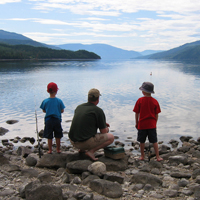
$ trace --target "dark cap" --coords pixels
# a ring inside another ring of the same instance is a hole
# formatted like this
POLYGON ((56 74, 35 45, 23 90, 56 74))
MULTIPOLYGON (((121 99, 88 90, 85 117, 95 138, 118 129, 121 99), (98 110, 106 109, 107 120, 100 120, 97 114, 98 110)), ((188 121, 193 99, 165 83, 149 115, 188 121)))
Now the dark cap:
POLYGON ((141 90, 148 93, 155 93, 154 90, 154 85, 150 82, 143 82, 142 86, 139 88, 141 90))
POLYGON ((51 93, 52 92, 57 92, 58 91, 58 87, 56 83, 52 82, 50 82, 47 86, 47 92, 51 93))

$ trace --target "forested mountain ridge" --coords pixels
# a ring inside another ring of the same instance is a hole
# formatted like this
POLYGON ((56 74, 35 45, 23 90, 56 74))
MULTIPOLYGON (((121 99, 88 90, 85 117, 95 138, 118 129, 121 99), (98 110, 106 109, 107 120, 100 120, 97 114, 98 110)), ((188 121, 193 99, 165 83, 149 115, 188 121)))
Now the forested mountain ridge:
POLYGON ((187 43, 183 45, 169 50, 154 54, 141 57, 139 58, 152 59, 164 59, 169 60, 167 59, 178 60, 189 60, 200 61, 200 41, 195 41, 197 42, 187 43))
POLYGON ((43 47, 36 47, 28 45, 11 45, 5 44, 0 43, 0 59, 100 59, 100 56, 99 56, 92 52, 90 52, 83 50, 76 51, 64 50, 57 50, 49 48, 43 47))

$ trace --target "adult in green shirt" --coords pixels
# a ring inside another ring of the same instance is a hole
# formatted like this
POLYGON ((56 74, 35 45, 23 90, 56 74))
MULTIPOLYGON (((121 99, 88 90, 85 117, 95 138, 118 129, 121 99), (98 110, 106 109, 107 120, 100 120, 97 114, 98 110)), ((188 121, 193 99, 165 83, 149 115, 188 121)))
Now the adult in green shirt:
POLYGON ((96 158, 94 154, 96 151, 109 145, 114 142, 114 136, 110 133, 109 132, 109 125, 110 124, 106 123, 106 118, 104 113, 102 109, 97 106, 99 102, 99 98, 101 95, 98 89, 92 88, 94 89, 89 90, 88 95, 88 102, 80 105, 75 109, 74 115, 70 129, 69 133, 69 137, 72 144, 75 147, 81 152, 83 152, 93 160, 98 160, 98 158, 96 158), (100 131, 100 133, 97 133, 98 128, 100 131))

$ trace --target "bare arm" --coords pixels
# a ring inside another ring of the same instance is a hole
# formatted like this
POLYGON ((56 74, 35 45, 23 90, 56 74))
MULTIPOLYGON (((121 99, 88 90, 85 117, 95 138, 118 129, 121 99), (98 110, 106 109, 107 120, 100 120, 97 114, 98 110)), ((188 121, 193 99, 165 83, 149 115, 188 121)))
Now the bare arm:
POLYGON ((111 126, 107 123, 106 124, 107 127, 103 129, 100 129, 100 133, 108 133, 109 132, 109 128, 107 128, 111 126))
POLYGON ((156 123, 158 120, 158 114, 155 115, 156 119, 156 123))
POLYGON ((135 127, 138 128, 139 115, 139 113, 135 113, 135 127))

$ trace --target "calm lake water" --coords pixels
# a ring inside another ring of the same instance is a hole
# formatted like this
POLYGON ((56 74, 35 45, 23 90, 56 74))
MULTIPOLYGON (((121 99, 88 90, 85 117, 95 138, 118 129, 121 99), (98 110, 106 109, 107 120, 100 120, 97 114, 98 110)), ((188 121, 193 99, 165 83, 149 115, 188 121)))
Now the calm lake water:
MULTIPOLYGON (((59 89, 57 97, 62 99, 66 107, 62 117, 62 122, 63 130, 68 132, 71 122, 65 122, 72 119, 74 110, 77 105, 87 101, 87 93, 92 88, 96 88, 100 90, 101 94, 99 106, 105 111, 107 121, 110 125, 110 129, 114 135, 119 136, 119 140, 126 143, 126 147, 130 146, 131 142, 126 140, 130 137, 136 141, 137 132, 134 126, 135 123, 134 118, 133 108, 136 101, 142 94, 139 88, 144 81, 149 81, 153 83, 155 87, 155 93, 153 96, 160 102, 161 110, 157 126, 158 130, 158 140, 167 144, 171 139, 178 139, 183 135, 187 136, 189 135, 196 139, 200 136, 200 111, 199 107, 200 99, 200 66, 197 64, 163 61, 143 60, 99 60, 97 61, 84 61, 30 62, 26 61, 22 62, 0 62, 0 77, 1 95, 0 108, 1 112, 0 119, 0 126, 9 129, 9 132, 0 137, 0 139, 12 139, 17 136, 22 137, 28 136, 37 138, 35 120, 35 107, 37 112, 39 130, 43 129, 44 123, 44 114, 39 107, 43 99, 47 98, 46 86, 50 82, 57 82, 59 89), (17 124, 10 125, 5 122, 12 119, 20 121, 17 124), (149 75, 152 71, 152 76, 149 75)), ((69 144, 68 136, 66 133, 62 140, 63 144, 69 144)), ((16 146, 22 144, 18 143, 16 146)))

